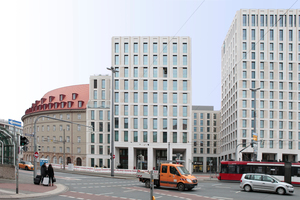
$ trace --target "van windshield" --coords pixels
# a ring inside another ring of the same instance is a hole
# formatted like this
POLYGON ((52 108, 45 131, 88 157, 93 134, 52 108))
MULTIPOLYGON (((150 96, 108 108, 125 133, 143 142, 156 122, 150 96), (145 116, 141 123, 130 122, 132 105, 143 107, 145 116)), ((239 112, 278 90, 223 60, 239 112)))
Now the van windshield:
POLYGON ((30 162, 25 162, 25 164, 32 165, 32 163, 30 162))
POLYGON ((183 166, 181 167, 177 167, 177 168, 179 171, 181 175, 189 175, 190 174, 188 170, 184 167, 183 166))

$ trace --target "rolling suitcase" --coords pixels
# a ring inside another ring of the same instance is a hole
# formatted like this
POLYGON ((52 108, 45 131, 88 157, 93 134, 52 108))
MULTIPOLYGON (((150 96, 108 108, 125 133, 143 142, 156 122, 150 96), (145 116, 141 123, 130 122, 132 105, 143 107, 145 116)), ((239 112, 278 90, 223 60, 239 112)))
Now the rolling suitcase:
POLYGON ((35 184, 39 185, 41 181, 41 175, 37 175, 35 179, 34 177, 34 184, 35 184))
POLYGON ((41 180, 40 178, 34 178, 34 184, 39 185, 41 180))

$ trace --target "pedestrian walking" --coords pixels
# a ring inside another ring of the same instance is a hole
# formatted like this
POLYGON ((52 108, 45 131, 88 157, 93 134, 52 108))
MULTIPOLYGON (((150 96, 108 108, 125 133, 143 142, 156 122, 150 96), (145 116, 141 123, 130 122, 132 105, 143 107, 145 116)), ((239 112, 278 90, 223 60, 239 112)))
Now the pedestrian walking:
POLYGON ((50 182, 49 183, 50 187, 52 185, 53 187, 54 182, 53 184, 54 172, 52 165, 50 163, 48 167, 48 172, 49 180, 50 182))
POLYGON ((43 183, 44 176, 45 178, 47 175, 47 170, 46 163, 43 163, 42 167, 41 165, 41 182, 43 183))

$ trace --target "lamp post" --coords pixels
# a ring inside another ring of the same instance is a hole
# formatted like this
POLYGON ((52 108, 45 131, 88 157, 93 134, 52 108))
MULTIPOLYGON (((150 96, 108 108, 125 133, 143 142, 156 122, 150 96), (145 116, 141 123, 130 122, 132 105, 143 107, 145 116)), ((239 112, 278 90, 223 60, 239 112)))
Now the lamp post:
POLYGON ((253 160, 255 161, 257 160, 258 148, 258 133, 256 133, 256 91, 260 90, 262 88, 255 88, 257 89, 251 88, 250 89, 253 93, 254 91, 254 117, 253 134, 257 134, 257 140, 254 144, 254 153, 253 160))
POLYGON ((111 138, 111 150, 110 154, 111 162, 111 176, 114 177, 114 76, 115 72, 117 72, 114 67, 109 67, 111 68, 106 68, 111 71, 112 76, 111 83, 111 106, 110 110, 111 114, 110 125, 111 126, 110 128, 111 134, 110 132, 111 138))

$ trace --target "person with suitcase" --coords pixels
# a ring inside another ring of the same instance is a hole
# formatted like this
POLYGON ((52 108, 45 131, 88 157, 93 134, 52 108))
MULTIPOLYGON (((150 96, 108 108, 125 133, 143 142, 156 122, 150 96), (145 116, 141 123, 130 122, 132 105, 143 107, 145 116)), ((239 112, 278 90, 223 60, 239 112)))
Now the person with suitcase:
POLYGON ((44 164, 41 166, 41 181, 43 184, 44 177, 48 176, 47 175, 47 170, 46 163, 42 163, 44 164))
POLYGON ((53 187, 54 181, 53 182, 54 176, 54 172, 53 168, 51 164, 50 163, 48 167, 48 170, 49 182, 50 180, 49 184, 51 187, 51 183, 53 187))

